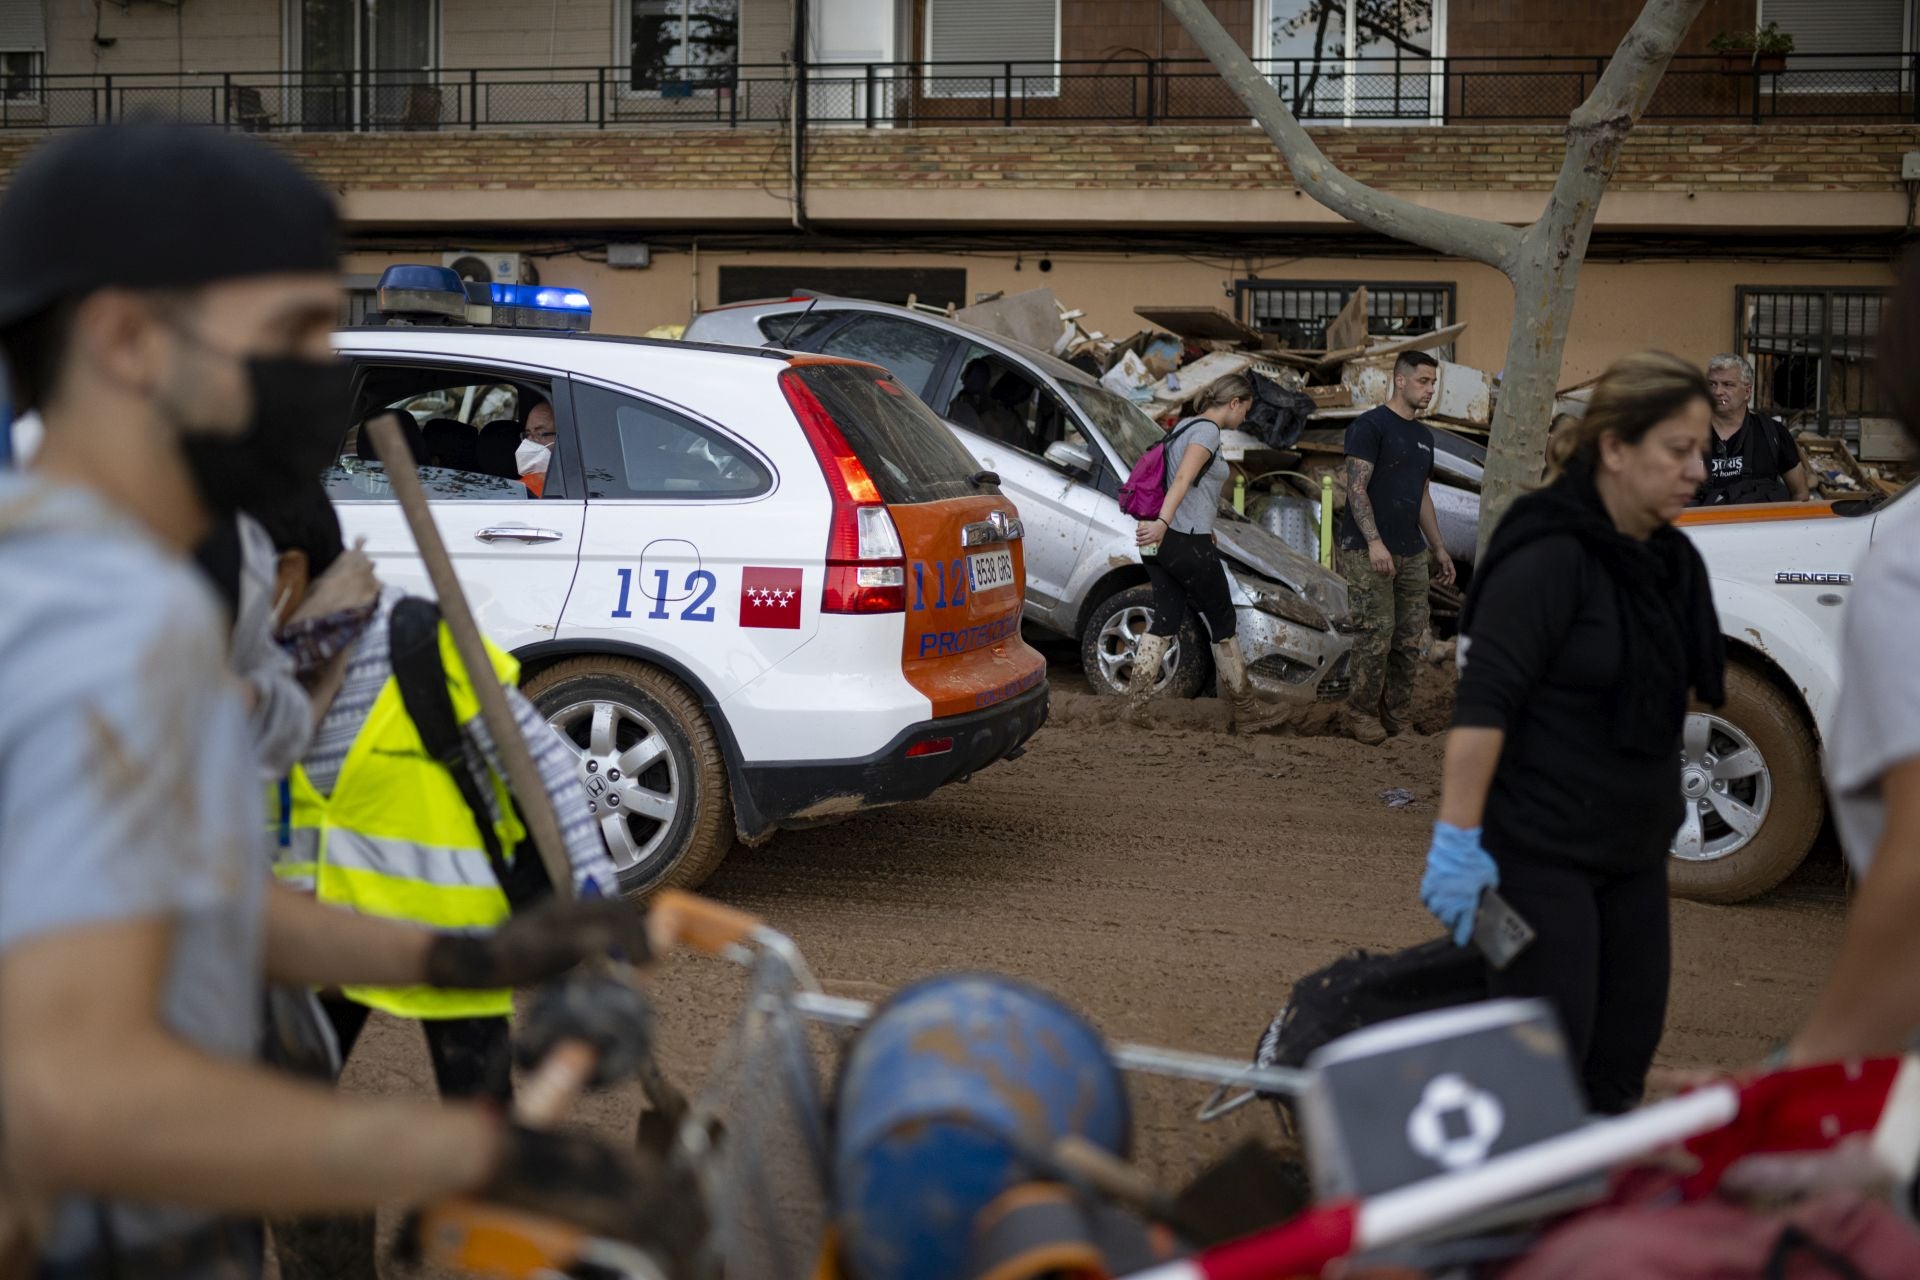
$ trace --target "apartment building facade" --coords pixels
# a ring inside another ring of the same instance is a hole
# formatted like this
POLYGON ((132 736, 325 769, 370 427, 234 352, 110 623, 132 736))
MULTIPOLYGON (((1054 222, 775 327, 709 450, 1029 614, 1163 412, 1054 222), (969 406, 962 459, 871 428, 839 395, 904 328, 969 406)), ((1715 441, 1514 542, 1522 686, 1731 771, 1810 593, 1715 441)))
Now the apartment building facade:
MULTIPOLYGON (((586 289, 602 331, 641 332, 732 301, 807 288, 946 304, 1045 285, 1111 335, 1138 329, 1134 306, 1209 304, 1308 347, 1355 286, 1367 284, 1380 325, 1409 331, 1466 320, 1458 357, 1497 370, 1505 347, 1511 293, 1499 275, 1360 231, 1296 191, 1275 151, 1157 0, 0 0, 0 173, 49 130, 150 112, 263 134, 339 190, 351 232, 350 284, 363 292, 385 264, 458 255, 493 270, 586 289)), ((1873 410, 1863 364, 1894 255, 1912 231, 1920 133, 1914 0, 1707 0, 1603 202, 1569 345, 1569 381, 1649 344, 1694 356, 1743 349, 1762 365, 1761 401, 1825 425, 1873 410), (1793 38, 1791 53, 1726 49, 1765 24, 1793 38)), ((1211 8, 1348 173, 1426 205, 1517 223, 1537 216, 1558 168, 1565 124, 1640 7, 1634 0, 1211 0, 1211 8)))

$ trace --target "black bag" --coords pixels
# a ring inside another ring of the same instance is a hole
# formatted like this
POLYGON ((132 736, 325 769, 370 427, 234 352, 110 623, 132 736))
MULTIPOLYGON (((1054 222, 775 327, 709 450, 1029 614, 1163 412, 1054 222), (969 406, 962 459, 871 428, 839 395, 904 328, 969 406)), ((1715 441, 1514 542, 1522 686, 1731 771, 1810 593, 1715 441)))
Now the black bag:
POLYGON ((434 601, 408 596, 395 605, 389 621, 391 664, 404 706, 428 753, 447 769, 473 815, 495 875, 513 911, 519 912, 553 891, 551 881, 531 841, 522 841, 510 862, 501 849, 481 779, 475 777, 447 687, 439 640, 440 613, 434 601))
POLYGON ((1249 369, 1247 376, 1254 393, 1254 402, 1248 413, 1243 429, 1256 436, 1270 449, 1287 449, 1297 442, 1316 407, 1311 398, 1298 391, 1287 388, 1271 378, 1249 369))
MULTIPOLYGON (((1293 984, 1287 1001, 1261 1036, 1255 1054, 1256 1066, 1300 1068, 1315 1050, 1339 1037, 1389 1019, 1484 1000, 1489 994, 1485 961, 1476 949, 1461 947, 1444 937, 1396 953, 1379 953, 1356 949, 1293 984)), ((1291 1127, 1289 1099, 1266 1093, 1280 1112, 1283 1124, 1291 1127)))

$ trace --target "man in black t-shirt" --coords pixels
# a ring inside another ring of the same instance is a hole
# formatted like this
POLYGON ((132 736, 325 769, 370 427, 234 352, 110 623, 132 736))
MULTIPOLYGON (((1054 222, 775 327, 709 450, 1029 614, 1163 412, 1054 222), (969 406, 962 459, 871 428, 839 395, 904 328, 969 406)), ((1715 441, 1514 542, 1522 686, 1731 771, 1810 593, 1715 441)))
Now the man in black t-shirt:
POLYGON ((1414 679, 1422 638, 1428 626, 1429 550, 1435 574, 1443 585, 1455 581, 1454 565, 1443 546, 1428 485, 1434 453, 1433 432, 1415 417, 1431 402, 1439 369, 1434 357, 1418 351, 1401 354, 1393 373, 1393 392, 1386 404, 1359 417, 1348 428, 1345 441, 1347 498, 1337 537, 1337 567, 1350 586, 1351 613, 1360 630, 1351 657, 1350 731, 1357 741, 1373 746, 1409 726, 1414 679))
POLYGON ((1714 355, 1707 367, 1713 409, 1707 479, 1695 502, 1709 505, 1807 500, 1809 490, 1806 474, 1797 446, 1782 423, 1751 410, 1753 371, 1746 360, 1736 354, 1714 355))

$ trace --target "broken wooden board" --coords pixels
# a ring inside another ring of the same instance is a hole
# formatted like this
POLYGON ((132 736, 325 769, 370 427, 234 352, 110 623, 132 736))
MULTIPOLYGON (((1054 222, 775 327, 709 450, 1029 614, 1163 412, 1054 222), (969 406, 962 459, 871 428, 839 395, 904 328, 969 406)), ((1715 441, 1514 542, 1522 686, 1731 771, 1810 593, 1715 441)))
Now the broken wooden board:
POLYGON ((1183 306, 1136 306, 1133 311, 1137 316, 1182 338, 1195 341, 1228 341, 1244 346, 1261 346, 1265 340, 1263 334, 1246 326, 1218 307, 1183 306))
POLYGON ((1467 325, 1463 322, 1423 334, 1388 341, 1370 346, 1363 353, 1368 356, 1395 355, 1408 351, 1430 351, 1434 348, 1448 345, 1464 331, 1467 325))
POLYGON ((959 309, 954 318, 1050 354, 1064 331, 1061 312, 1053 291, 1044 287, 959 309))
POLYGON ((1326 328, 1324 340, 1329 353, 1356 346, 1364 350, 1368 341, 1368 292, 1364 285, 1356 288, 1337 316, 1326 328))

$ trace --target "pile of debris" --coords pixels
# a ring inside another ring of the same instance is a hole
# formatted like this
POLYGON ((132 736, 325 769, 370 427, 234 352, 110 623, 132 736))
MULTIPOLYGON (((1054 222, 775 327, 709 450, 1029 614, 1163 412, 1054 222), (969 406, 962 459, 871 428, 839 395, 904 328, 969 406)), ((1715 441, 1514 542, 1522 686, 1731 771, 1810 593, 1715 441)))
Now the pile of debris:
MULTIPOLYGON (((1448 552, 1463 566, 1472 561, 1485 445, 1498 390, 1496 377, 1450 358, 1464 323, 1417 335, 1398 332, 1398 321, 1370 318, 1368 291, 1362 286, 1326 328, 1323 349, 1288 348, 1276 335, 1251 329, 1217 307, 1141 306, 1134 313, 1154 326, 1119 342, 1084 326, 1084 313, 1061 306, 1049 288, 993 298, 945 313, 1066 359, 1167 426, 1188 413, 1197 396, 1221 378, 1242 373, 1254 382, 1257 399, 1244 431, 1225 433, 1221 455, 1236 467, 1230 494, 1236 508, 1305 555, 1321 557, 1320 508, 1323 492, 1331 491, 1336 509, 1344 505, 1344 440, 1346 423, 1389 399, 1394 363, 1406 351, 1425 351, 1439 360, 1438 385, 1425 417, 1436 430, 1435 502, 1448 552)), ((1458 606, 1458 592, 1436 587, 1436 606, 1444 612, 1458 606)))

